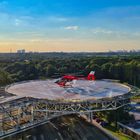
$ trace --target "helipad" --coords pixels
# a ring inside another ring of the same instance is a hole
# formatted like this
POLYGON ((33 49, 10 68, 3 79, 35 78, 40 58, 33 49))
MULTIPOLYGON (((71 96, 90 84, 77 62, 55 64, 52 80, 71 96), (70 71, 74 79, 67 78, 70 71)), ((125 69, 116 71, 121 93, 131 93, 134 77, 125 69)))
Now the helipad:
POLYGON ((109 98, 125 94, 129 92, 130 90, 130 88, 128 86, 118 83, 101 80, 92 81, 84 80, 78 80, 71 86, 73 87, 61 87, 57 84, 55 83, 56 79, 54 80, 47 80, 43 81, 43 80, 25 82, 23 83, 18 83, 10 86, 5 90, 8 92, 16 95, 22 97, 31 97, 40 99, 59 100, 92 100, 96 99, 109 98))

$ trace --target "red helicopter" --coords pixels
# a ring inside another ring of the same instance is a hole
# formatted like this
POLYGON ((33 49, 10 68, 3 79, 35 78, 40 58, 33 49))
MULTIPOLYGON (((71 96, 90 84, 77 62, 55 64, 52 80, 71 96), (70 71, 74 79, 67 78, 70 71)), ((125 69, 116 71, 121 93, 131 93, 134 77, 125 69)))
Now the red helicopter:
POLYGON ((80 76, 68 75, 63 76, 60 80, 56 81, 57 84, 62 87, 72 87, 72 86, 76 81, 77 80, 95 80, 95 71, 91 71, 88 75, 87 77, 80 76))

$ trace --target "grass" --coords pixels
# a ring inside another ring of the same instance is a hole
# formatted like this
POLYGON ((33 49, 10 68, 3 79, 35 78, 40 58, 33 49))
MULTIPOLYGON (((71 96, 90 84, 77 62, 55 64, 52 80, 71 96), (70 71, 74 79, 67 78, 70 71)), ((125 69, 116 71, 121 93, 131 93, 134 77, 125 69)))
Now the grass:
POLYGON ((116 131, 116 128, 112 126, 108 126, 104 128, 109 131, 109 132, 120 140, 135 140, 129 136, 126 135, 120 132, 119 133, 117 129, 116 131))

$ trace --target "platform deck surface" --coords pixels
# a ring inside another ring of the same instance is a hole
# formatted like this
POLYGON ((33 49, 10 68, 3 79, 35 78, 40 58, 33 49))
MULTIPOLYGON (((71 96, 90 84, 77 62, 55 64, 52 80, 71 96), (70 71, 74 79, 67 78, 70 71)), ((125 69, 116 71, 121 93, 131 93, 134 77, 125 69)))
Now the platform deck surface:
POLYGON ((55 83, 56 79, 55 80, 51 80, 39 81, 41 80, 35 81, 31 81, 23 83, 18 83, 13 85, 6 89, 7 92, 12 93, 18 96, 25 97, 32 97, 41 99, 60 100, 88 100, 95 99, 108 98, 116 96, 122 95, 129 92, 130 90, 130 88, 124 85, 119 83, 111 82, 100 80, 93 81, 83 80, 78 80, 71 86, 73 87, 61 87, 57 84, 55 83))

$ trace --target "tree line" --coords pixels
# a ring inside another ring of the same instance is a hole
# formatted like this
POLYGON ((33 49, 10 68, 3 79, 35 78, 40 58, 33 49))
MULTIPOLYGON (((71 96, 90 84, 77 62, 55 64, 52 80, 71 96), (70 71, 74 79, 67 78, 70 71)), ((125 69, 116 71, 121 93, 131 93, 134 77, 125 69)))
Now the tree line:
POLYGON ((27 80, 42 79, 51 78, 55 78, 65 74, 73 74, 82 75, 86 76, 92 70, 96 71, 95 75, 97 80, 98 79, 116 79, 121 81, 122 82, 126 82, 133 85, 138 86, 140 87, 140 56, 134 57, 136 56, 112 56, 108 57, 104 56, 96 56, 92 57, 82 57, 56 58, 35 59, 18 61, 14 60, 14 62, 5 59, 2 61, 0 61, 0 86, 15 82, 27 80))

